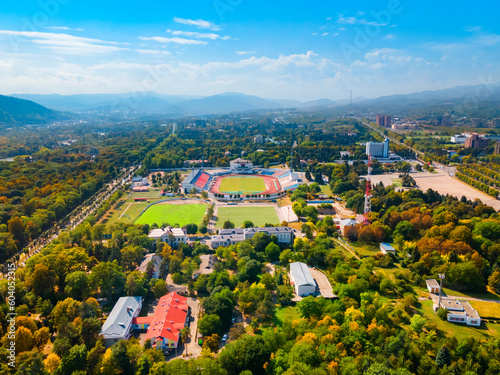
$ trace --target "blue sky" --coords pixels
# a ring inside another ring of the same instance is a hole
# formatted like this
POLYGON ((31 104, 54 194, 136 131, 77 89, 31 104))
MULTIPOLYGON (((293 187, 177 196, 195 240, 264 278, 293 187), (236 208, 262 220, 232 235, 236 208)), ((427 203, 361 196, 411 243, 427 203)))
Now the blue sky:
POLYGON ((25 93, 117 93, 147 91, 176 95, 211 95, 229 91, 246 93, 268 98, 311 100, 322 98, 346 99, 352 89, 354 96, 370 97, 500 81, 500 27, 497 21, 500 4, 481 0, 473 5, 468 1, 415 1, 405 0, 338 2, 333 1, 251 0, 161 1, 29 0, 1 4, 0 14, 0 90, 2 94, 25 93))

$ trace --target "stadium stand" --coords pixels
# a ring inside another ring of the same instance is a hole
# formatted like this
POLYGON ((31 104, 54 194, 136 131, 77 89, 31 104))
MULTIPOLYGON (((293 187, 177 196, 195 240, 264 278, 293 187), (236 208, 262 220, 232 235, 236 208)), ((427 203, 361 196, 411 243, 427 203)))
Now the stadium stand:
POLYGON ((194 185, 199 188, 203 190, 208 181, 210 176, 206 173, 201 173, 201 174, 195 181, 194 185))

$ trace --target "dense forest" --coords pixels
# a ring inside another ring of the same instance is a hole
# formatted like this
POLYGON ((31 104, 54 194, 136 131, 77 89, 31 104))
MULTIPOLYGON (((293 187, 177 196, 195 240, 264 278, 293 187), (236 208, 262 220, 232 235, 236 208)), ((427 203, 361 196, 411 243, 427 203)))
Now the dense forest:
MULTIPOLYGON (((366 172, 366 165, 360 161, 335 163, 342 151, 350 151, 353 159, 364 157, 361 142, 376 138, 362 126, 349 120, 336 123, 310 118, 293 124, 276 122, 266 118, 250 123, 221 117, 221 122, 194 128, 191 121, 179 122, 176 135, 166 126, 132 126, 102 135, 82 132, 78 140, 67 146, 43 147, 0 164, 2 221, 0 233, 6 256, 93 194, 96 189, 114 178, 120 169, 142 161, 141 175, 149 169, 181 167, 185 160, 207 158, 213 166, 225 166, 232 157, 243 155, 260 165, 291 162, 290 149, 295 141, 293 165, 306 161, 302 167, 315 183, 302 185, 288 196, 301 219, 305 238, 297 238, 290 247, 280 246, 276 237, 261 233, 239 244, 213 250, 201 243, 174 247, 148 239, 149 225, 117 224, 107 226, 90 217, 71 231, 65 231, 15 272, 16 368, 9 367, 10 329, 9 279, 0 279, 0 293, 3 299, 0 311, 1 374, 107 374, 225 374, 229 375, 370 374, 499 374, 500 337, 481 327, 482 334, 456 337, 423 313, 430 300, 422 297, 426 279, 446 272, 448 288, 465 293, 489 293, 500 292, 500 216, 483 203, 415 190, 399 192, 392 187, 374 186, 371 223, 349 227, 345 238, 356 248, 373 246, 384 240, 395 244, 399 256, 377 254, 354 256, 338 242, 339 235, 331 215, 319 218, 317 209, 306 203, 321 191, 322 176, 327 176, 332 193, 341 197, 356 212, 362 211, 366 181, 358 177, 366 172), (189 296, 200 299, 203 312, 197 327, 205 338, 200 357, 166 361, 162 352, 151 348, 151 341, 141 345, 137 339, 123 340, 106 349, 99 333, 106 316, 120 296, 142 296, 147 307, 167 292, 165 277, 169 273, 174 281, 187 287, 189 296), (302 261, 323 271, 332 285, 336 299, 307 297, 295 303, 288 273, 290 262, 302 261), (154 252, 162 258, 158 280, 136 270, 147 252, 154 252), (215 254, 220 261, 212 274, 191 278, 203 254, 215 254), (236 308, 247 324, 230 322, 236 308), (254 136, 262 134, 276 142, 254 143, 254 136), (228 331, 229 341, 219 353, 220 339, 228 331), (267 266, 271 261, 275 266, 272 275, 267 266)), ((409 163, 400 163, 389 168, 407 174, 409 163)), ((379 174, 389 167, 374 163, 374 171, 379 174)), ((495 318, 488 317, 488 326, 499 326, 495 318)), ((438 311, 439 319, 446 320, 446 312, 438 311)))

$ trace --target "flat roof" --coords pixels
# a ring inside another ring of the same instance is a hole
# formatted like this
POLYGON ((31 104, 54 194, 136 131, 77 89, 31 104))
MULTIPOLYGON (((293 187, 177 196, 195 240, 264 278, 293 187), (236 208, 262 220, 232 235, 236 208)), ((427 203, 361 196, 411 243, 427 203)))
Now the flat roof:
POLYGON ((427 285, 433 288, 439 288, 439 283, 434 279, 427 279, 426 282, 427 285))
POLYGON ((316 284, 307 265, 301 262, 295 262, 290 264, 290 271, 293 275, 297 285, 311 285, 315 286, 316 284))
POLYGON ((389 251, 395 251, 395 248, 389 243, 380 243, 380 245, 384 250, 389 251))

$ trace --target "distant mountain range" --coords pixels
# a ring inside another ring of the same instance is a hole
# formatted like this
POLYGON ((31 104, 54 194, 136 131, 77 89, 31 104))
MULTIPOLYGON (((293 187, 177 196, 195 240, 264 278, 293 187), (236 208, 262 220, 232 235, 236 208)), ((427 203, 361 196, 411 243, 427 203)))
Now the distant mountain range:
POLYGON ((13 97, 0 95, 0 126, 9 126, 14 127, 26 125, 40 125, 69 118, 67 114, 51 110, 41 105, 28 100, 19 99, 13 97))
MULTIPOLYGON (((349 100, 333 101, 329 99, 322 99, 306 102, 288 100, 266 99, 255 96, 238 93, 225 93, 213 96, 203 97, 158 94, 153 92, 145 93, 113 94, 51 95, 17 94, 10 97, 0 95, 0 124, 42 124, 68 118, 69 114, 64 112, 76 112, 89 114, 93 112, 115 114, 152 114, 172 117, 214 115, 227 113, 286 109, 302 111, 323 110, 340 114, 349 111, 349 100)), ((373 99, 358 97, 353 99, 352 109, 353 113, 365 114, 384 113, 397 116, 406 115, 437 115, 445 113, 486 118, 500 117, 500 83, 480 86, 461 86, 443 90, 386 96, 373 99)))

